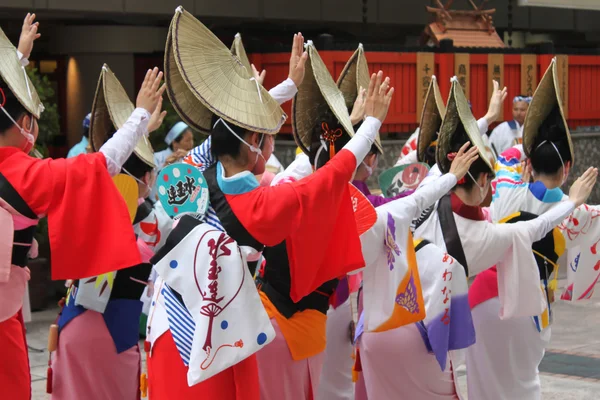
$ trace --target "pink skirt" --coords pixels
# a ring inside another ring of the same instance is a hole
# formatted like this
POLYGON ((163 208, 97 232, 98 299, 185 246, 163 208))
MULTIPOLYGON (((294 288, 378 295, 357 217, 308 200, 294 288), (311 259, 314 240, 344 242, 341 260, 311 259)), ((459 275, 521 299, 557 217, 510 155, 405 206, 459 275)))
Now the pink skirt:
POLYGON ((363 333, 359 345, 361 361, 368 399, 383 400, 407 399, 416 400, 453 400, 458 399, 453 376, 449 361, 446 370, 442 371, 434 355, 428 352, 418 328, 413 324, 385 332, 375 333, 363 333))
POLYGON ((57 352, 54 353, 52 364, 53 372, 53 387, 52 400, 71 400, 75 399, 98 400, 140 400, 140 392, 139 387, 141 362, 139 349, 137 345, 130 349, 118 354, 114 343, 106 326, 102 314, 88 310, 68 323, 60 332, 57 352))
POLYGON ((271 321, 276 333, 275 339, 256 354, 258 365, 261 400, 313 400, 316 396, 324 358, 324 352, 303 360, 294 360, 283 335, 276 321, 272 317, 271 321))

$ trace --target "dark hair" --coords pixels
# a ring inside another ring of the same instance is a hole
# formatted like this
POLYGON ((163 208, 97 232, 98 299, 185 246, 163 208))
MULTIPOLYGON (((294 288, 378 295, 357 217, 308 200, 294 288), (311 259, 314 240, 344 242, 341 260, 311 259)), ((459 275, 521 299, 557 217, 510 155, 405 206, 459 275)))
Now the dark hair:
MULTIPOLYGON (((17 122, 24 114, 29 114, 9 88, 4 82, 0 80, 0 88, 3 92, 6 100, 4 106, 5 111, 17 122)), ((8 118, 4 112, 0 112, 0 134, 2 134, 7 130, 14 126, 13 122, 8 118)), ((1 97, 0 101, 2 101, 1 97)))
POLYGON ((169 147, 171 150, 175 150, 173 148, 173 144, 176 143, 180 143, 183 139, 184 136, 186 132, 187 132, 191 130, 189 128, 185 128, 181 133, 181 134, 174 139, 170 145, 169 143, 169 147))
POLYGON ((341 129, 343 133, 334 143, 335 153, 339 152, 351 139, 329 108, 321 117, 313 129, 312 138, 312 143, 309 150, 309 160, 314 167, 317 154, 319 152, 318 160, 316 160, 316 169, 320 168, 326 164, 330 160, 329 143, 326 142, 327 149, 319 150, 322 146, 320 138, 323 132, 322 124, 327 123, 329 130, 334 130, 341 129))
MULTIPOLYGON (((470 166, 469 173, 473 176, 466 175, 463 183, 457 185, 456 187, 461 187, 469 191, 475 184, 474 180, 471 178, 478 179, 481 174, 493 174, 488 165, 481 156, 470 166)), ((454 133, 452 140, 451 152, 458 152, 463 145, 470 140, 466 132, 463 124, 459 121, 458 125, 454 133)), ((468 148, 472 146, 471 144, 468 148)))
MULTIPOLYGON (((210 125, 214 127, 211 132, 211 151, 214 157, 217 158, 224 156, 229 156, 235 159, 239 158, 241 154, 240 150, 245 144, 240 141, 237 137, 233 135, 227 127, 228 126, 240 137, 247 141, 247 137, 251 132, 244 129, 229 122, 220 123, 215 126, 215 124, 220 117, 214 114, 210 125)), ((262 137, 258 139, 265 145, 262 137)))
POLYGON ((428 167, 433 167, 436 163, 436 150, 437 146, 435 145, 429 145, 425 150, 423 162, 424 162, 430 166, 428 167))
POLYGON ((538 130, 538 134, 533 144, 530 157, 533 170, 537 173, 547 175, 552 175, 558 172, 562 166, 561 157, 564 164, 572 160, 567 135, 566 128, 558 105, 556 105, 540 126, 538 130))
POLYGON ((89 138, 89 127, 85 128, 84 127, 82 133, 83 137, 88 138, 89 138))
POLYGON ((141 180, 145 175, 147 173, 152 171, 153 169, 152 167, 143 161, 133 152, 123 165, 123 169, 125 170, 135 177, 141 180))

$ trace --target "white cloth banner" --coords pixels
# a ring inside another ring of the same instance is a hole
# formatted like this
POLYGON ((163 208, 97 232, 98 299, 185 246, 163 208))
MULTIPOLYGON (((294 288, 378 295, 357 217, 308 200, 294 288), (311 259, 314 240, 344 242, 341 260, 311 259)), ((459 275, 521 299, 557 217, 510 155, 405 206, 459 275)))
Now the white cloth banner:
POLYGON ((223 232, 203 223, 190 232, 176 247, 155 265, 157 272, 172 289, 180 294, 195 323, 187 378, 190 386, 203 381, 236 364, 258 351, 275 338, 275 332, 263 307, 253 281, 246 264, 245 256, 232 238, 223 232))

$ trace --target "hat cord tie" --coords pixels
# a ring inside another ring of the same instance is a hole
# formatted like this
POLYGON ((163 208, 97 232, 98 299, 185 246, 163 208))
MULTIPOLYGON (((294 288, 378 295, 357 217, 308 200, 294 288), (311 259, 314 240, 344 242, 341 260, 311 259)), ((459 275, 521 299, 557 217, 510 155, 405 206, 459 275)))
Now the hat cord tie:
POLYGON ((323 139, 329 142, 330 159, 334 157, 335 153, 335 148, 334 144, 336 140, 342 136, 342 129, 340 128, 333 130, 331 130, 326 122, 323 122, 321 126, 323 131, 322 135, 323 139))
POLYGON ((251 77, 250 80, 255 82, 257 91, 260 99, 261 103, 263 103, 262 94, 261 95, 260 85, 258 81, 257 81, 255 77, 251 77))

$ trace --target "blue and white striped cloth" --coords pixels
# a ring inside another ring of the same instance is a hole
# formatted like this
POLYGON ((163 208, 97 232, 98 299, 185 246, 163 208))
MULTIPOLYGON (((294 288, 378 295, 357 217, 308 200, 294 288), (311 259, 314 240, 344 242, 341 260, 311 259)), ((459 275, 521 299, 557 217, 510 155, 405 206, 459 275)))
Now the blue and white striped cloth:
POLYGON ((186 366, 190 365, 189 364, 190 357, 195 329, 195 323, 191 315, 184 305, 177 299, 170 288, 165 285, 161 292, 165 300, 165 304, 171 333, 177 348, 186 366))

